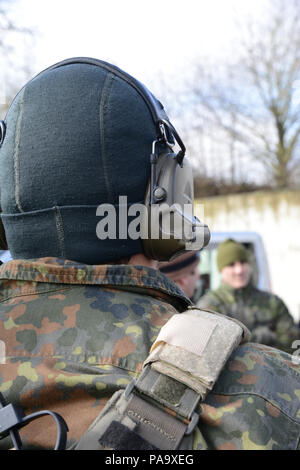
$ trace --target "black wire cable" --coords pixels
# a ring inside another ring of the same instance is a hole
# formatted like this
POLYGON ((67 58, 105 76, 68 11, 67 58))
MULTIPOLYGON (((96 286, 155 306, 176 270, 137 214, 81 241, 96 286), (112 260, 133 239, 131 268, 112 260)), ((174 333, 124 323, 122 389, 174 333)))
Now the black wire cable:
POLYGON ((67 441, 67 437, 68 427, 64 419, 57 413, 47 410, 36 412, 26 416, 21 408, 7 403, 2 394, 0 392, 0 440, 9 434, 12 441, 13 445, 16 450, 23 450, 23 445, 18 430, 33 421, 47 415, 51 416, 55 421, 57 429, 57 437, 54 449, 52 450, 65 450, 67 441))

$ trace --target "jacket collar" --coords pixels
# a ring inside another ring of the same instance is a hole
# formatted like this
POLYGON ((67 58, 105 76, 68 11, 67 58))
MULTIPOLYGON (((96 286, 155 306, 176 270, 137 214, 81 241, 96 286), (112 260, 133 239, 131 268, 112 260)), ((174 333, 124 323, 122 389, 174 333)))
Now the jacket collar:
POLYGON ((12 260, 0 266, 0 279, 6 279, 20 281, 28 281, 40 283, 79 285, 95 285, 121 289, 122 290, 132 290, 163 299, 175 306, 179 311, 183 311, 192 303, 189 299, 174 282, 159 271, 149 267, 132 265, 87 265, 68 260, 48 257, 32 260, 12 260))

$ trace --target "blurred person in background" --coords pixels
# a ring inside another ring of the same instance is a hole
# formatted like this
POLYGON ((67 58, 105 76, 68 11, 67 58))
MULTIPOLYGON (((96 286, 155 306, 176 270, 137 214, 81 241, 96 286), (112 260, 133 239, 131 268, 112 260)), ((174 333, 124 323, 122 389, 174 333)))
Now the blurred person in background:
POLYGON ((186 295, 191 299, 192 299, 200 277, 198 267, 200 260, 200 256, 199 252, 188 252, 181 256, 170 262, 166 262, 160 263, 159 267, 160 271, 177 284, 186 295))
POLYGON ((294 322, 292 317, 283 301, 277 296, 268 292, 260 290, 253 285, 252 278, 252 269, 249 263, 249 254, 244 245, 237 242, 232 239, 228 239, 219 245, 217 256, 217 262, 218 268, 221 274, 221 285, 215 290, 209 291, 199 300, 198 305, 201 308, 209 308, 230 317, 237 319, 247 326, 252 333, 251 341, 264 344, 284 350, 291 353, 293 341, 299 337, 299 331, 294 322))

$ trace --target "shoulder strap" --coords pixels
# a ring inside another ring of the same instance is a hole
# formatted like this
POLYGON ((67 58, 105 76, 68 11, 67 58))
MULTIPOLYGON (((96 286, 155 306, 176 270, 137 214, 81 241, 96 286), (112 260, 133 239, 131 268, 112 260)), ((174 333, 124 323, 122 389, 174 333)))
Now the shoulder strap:
POLYGON ((214 385, 221 371, 234 349, 241 343, 249 340, 250 334, 246 327, 237 321, 211 311, 191 307, 186 312, 174 315, 162 329, 145 362, 143 372, 137 380, 133 380, 125 390, 116 392, 89 429, 72 449, 147 450, 175 450, 183 447, 187 437, 191 435, 198 422, 198 412, 199 406, 214 385))

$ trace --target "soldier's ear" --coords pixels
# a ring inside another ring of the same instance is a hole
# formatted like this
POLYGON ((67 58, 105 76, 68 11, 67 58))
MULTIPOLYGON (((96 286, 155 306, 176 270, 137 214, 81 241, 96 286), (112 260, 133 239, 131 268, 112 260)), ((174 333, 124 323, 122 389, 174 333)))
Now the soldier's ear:
POLYGON ((188 283, 186 278, 183 275, 183 277, 178 279, 175 281, 178 286, 183 290, 186 288, 188 283))

